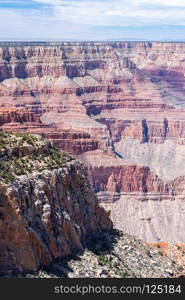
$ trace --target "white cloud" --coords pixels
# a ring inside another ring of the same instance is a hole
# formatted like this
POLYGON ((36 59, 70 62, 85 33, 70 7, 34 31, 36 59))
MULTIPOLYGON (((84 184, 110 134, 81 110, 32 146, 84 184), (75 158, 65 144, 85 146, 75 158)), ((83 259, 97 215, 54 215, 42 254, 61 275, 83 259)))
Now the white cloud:
POLYGON ((31 38, 41 38, 41 37, 50 39, 61 38, 68 38, 77 39, 97 36, 98 39, 103 33, 96 31, 97 26, 104 26, 125 28, 129 26, 132 27, 142 26, 179 25, 185 25, 185 1, 178 0, 174 1, 172 0, 129 0, 80 0, 33 0, 33 2, 44 4, 40 9, 0 9, 0 37, 7 36, 11 37, 15 36, 31 38), (52 4, 49 7, 45 4, 52 4))
MULTIPOLYGON (((9 10, 5 9, 0 11, 0 39, 3 40, 39 40, 72 39, 94 39, 95 35, 91 28, 82 26, 79 24, 73 24, 59 20, 56 19, 55 16, 51 17, 44 11, 41 13, 36 10, 25 12, 25 10, 9 10)), ((105 39, 109 37, 105 35, 105 39)), ((99 34, 99 38, 103 38, 101 37, 99 34)))
MULTIPOLYGON (((141 26, 146 24, 151 25, 158 25, 162 24, 169 25, 185 25, 185 10, 181 8, 182 9, 175 9, 170 7, 167 9, 160 8, 156 9, 152 7, 150 8, 143 6, 137 6, 135 1, 124 1, 118 0, 104 2, 100 1, 74 1, 70 2, 65 0, 62 0, 62 4, 54 6, 54 14, 56 19, 78 24, 90 25, 107 26, 141 26)), ((146 2, 148 0, 142 0, 146 2)))
POLYGON ((132 1, 133 0, 129 1, 132 2, 136 5, 143 5, 147 4, 149 5, 153 4, 161 6, 161 7, 164 6, 171 7, 169 6, 176 7, 185 7, 185 1, 183 0, 134 0, 132 1))
MULTIPOLYGON (((117 3, 125 3, 123 4, 128 6, 141 5, 153 5, 153 4, 161 6, 161 7, 166 6, 171 7, 169 6, 178 7, 185 7, 185 1, 183 0, 126 0, 106 0, 108 1, 102 0, 97 0, 93 1, 93 0, 90 2, 96 2, 103 3, 106 7, 107 3, 105 2, 112 2, 112 3, 115 7, 119 4, 117 3)), ((32 1, 36 2, 53 5, 59 5, 67 1, 59 0, 34 0, 32 1)), ((77 0, 76 2, 85 4, 85 2, 87 3, 90 1, 82 0, 77 0)), ((68 0, 68 4, 70 5, 70 1, 72 4, 72 1, 68 0)))
POLYGON ((55 5, 61 4, 63 2, 60 0, 33 0, 33 2, 37 2, 46 4, 55 5))

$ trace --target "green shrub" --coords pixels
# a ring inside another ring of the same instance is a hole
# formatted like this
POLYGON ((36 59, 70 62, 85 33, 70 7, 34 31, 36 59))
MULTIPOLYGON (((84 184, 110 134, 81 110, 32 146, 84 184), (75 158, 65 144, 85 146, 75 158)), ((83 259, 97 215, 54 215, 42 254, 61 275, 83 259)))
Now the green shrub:
POLYGON ((52 169, 61 167, 65 165, 69 161, 73 160, 73 157, 65 153, 61 152, 55 148, 49 143, 43 139, 37 137, 27 133, 19 133, 13 134, 2 132, 0 132, 0 152, 1 156, 0 165, 0 177, 4 179, 8 183, 13 182, 16 178, 16 176, 25 175, 30 173, 34 171, 42 171, 45 169, 52 169), (33 150, 25 148, 24 142, 33 146, 33 150), (7 151, 1 151, 6 150, 7 151), (29 152, 32 151, 32 153, 29 152))

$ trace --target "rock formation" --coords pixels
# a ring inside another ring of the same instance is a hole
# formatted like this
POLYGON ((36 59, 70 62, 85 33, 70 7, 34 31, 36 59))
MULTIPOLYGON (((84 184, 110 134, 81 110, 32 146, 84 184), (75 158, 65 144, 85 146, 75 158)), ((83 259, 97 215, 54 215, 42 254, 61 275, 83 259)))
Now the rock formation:
POLYGON ((4 131, 20 132, 25 131, 39 134, 49 139, 62 150, 74 155, 85 163, 89 170, 94 189, 102 205, 111 210, 112 218, 117 227, 130 234, 134 234, 148 242, 168 242, 185 243, 185 236, 183 232, 185 207, 184 201, 185 185, 184 147, 185 143, 185 103, 184 99, 185 83, 185 43, 129 42, 92 42, 80 43, 64 42, 62 43, 2 43, 0 49, 0 128, 4 131))
POLYGON ((15 134, 1 133, 0 136, 0 271, 1 275, 14 272, 35 271, 41 266, 47 266, 56 258, 60 258, 83 250, 88 235, 100 232, 104 229, 111 229, 112 225, 107 213, 99 205, 90 185, 85 167, 79 161, 64 153, 54 148, 51 143, 37 136, 33 136, 28 134, 15 134))

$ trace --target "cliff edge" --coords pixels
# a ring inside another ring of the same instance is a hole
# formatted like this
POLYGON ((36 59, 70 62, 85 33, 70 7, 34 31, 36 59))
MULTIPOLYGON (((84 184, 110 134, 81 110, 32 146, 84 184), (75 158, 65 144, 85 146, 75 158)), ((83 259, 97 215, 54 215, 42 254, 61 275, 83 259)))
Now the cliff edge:
POLYGON ((57 150, 50 142, 38 136, 22 133, 14 134, 1 132, 0 135, 0 269, 1 275, 14 272, 35 271, 41 266, 47 266, 56 258, 60 258, 77 252, 83 250, 87 235, 95 233, 100 233, 102 229, 112 229, 112 224, 107 214, 103 209, 99 207, 97 200, 91 189, 86 170, 82 163, 70 156, 57 150))

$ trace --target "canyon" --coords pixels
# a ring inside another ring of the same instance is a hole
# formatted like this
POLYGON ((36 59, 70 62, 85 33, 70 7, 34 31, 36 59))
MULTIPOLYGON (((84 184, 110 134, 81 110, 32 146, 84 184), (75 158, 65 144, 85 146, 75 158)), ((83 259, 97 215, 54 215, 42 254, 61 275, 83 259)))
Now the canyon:
POLYGON ((0 130, 8 132, 26 132, 40 135, 50 140, 57 148, 72 155, 84 163, 87 167, 92 185, 101 206, 110 211, 112 220, 115 226, 125 232, 136 236, 149 243, 164 242, 185 244, 184 226, 185 204, 185 79, 185 43, 139 42, 72 42, 50 43, 15 43, 0 43, 0 130))

